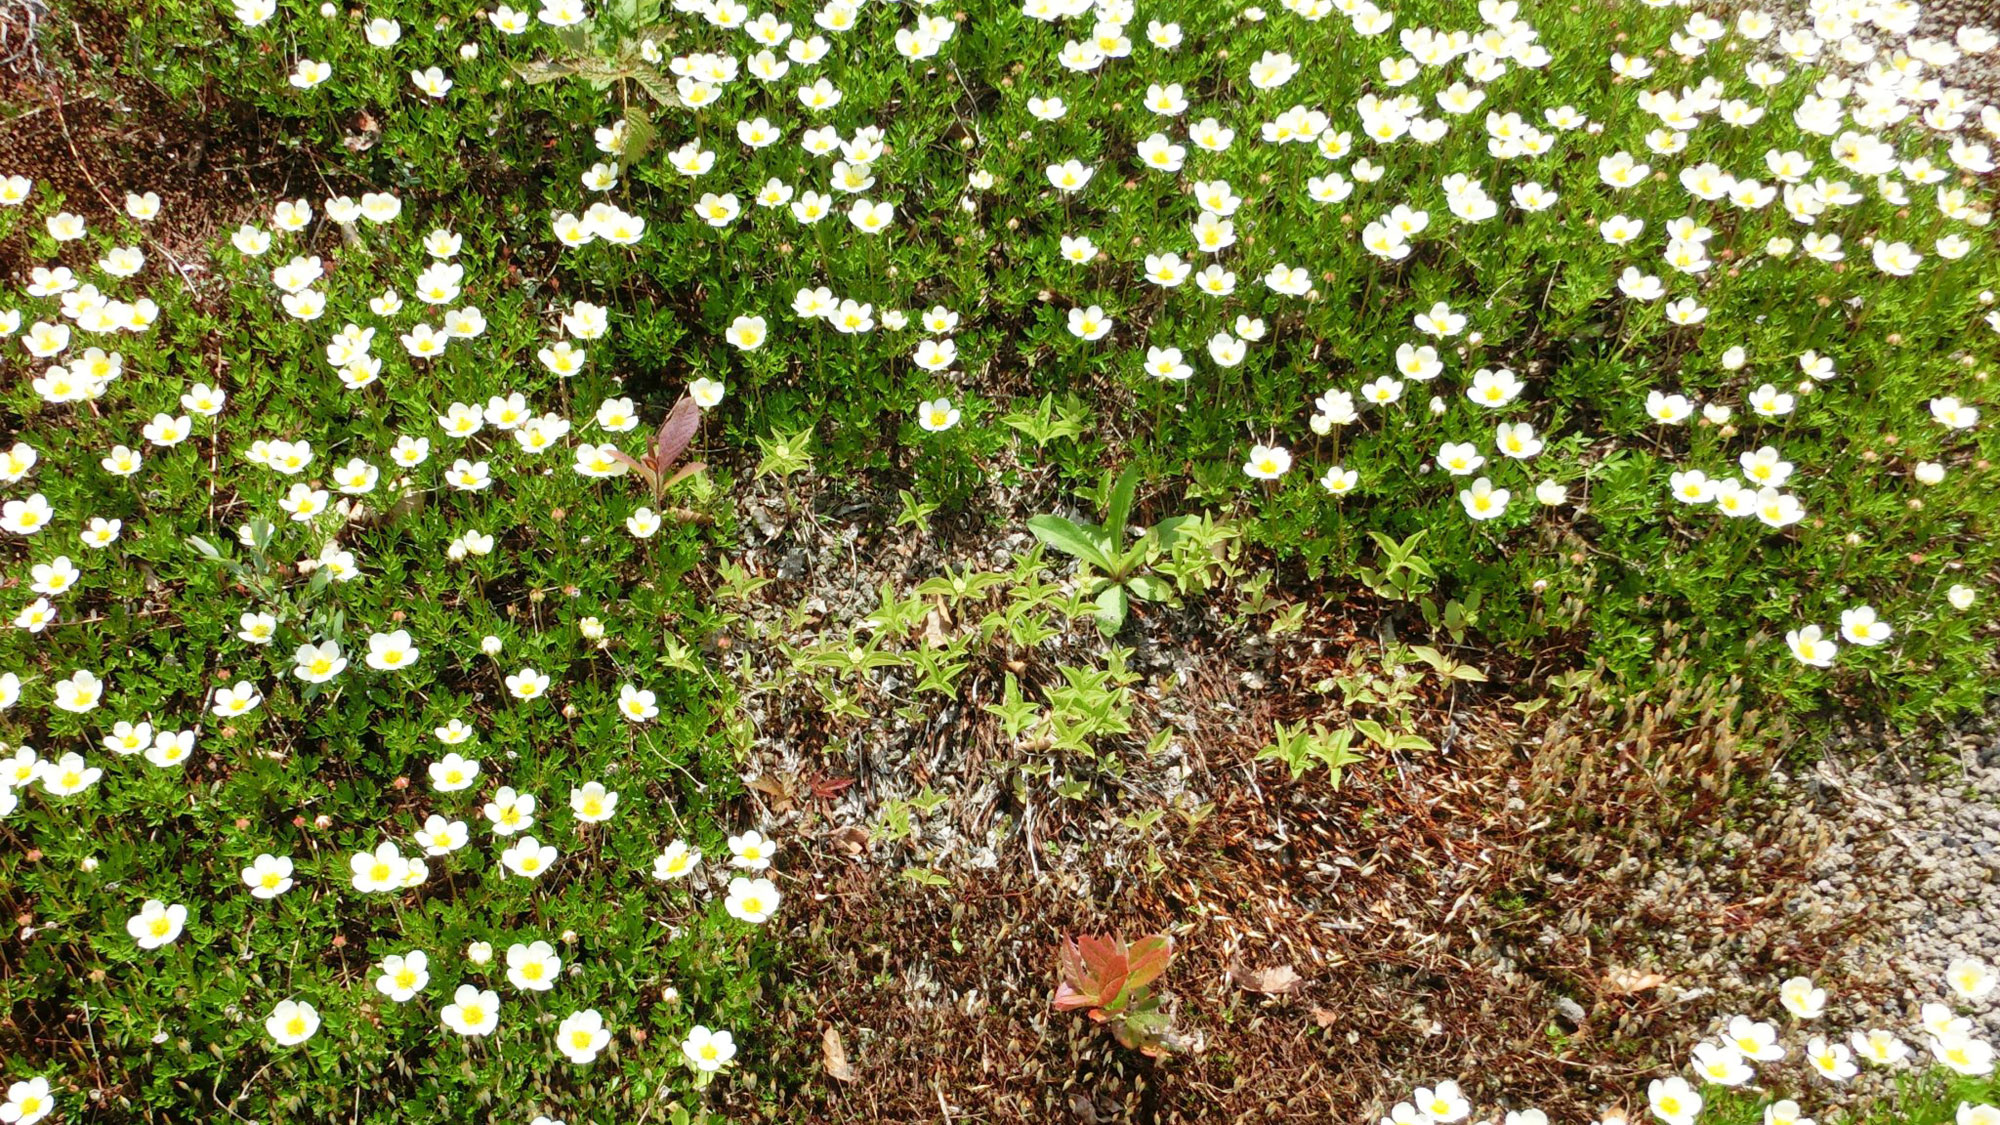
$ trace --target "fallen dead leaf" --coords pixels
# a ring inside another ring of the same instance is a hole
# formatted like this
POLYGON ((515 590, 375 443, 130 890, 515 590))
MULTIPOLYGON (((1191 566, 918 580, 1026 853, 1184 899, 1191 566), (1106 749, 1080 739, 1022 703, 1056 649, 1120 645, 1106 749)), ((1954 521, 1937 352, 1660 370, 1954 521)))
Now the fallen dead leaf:
POLYGON ((782 812, 789 811, 796 802, 790 787, 783 781, 769 774, 762 774, 748 782, 749 787, 769 798, 775 811, 782 812))
POLYGON ((1252 969, 1239 962, 1231 967, 1230 976, 1238 985, 1246 990, 1271 995, 1278 995, 1298 990, 1306 983, 1290 964, 1261 969, 1252 969))
POLYGON ((823 1061, 826 1072, 831 1077, 842 1082, 855 1082, 857 1078, 848 1058, 841 1035, 834 1026, 829 1025, 824 1028, 822 1036, 823 1061))
POLYGON ((858 856, 864 853, 870 841, 870 835, 866 828, 856 825, 849 825, 836 830, 829 835, 829 839, 836 849, 850 856, 858 856))

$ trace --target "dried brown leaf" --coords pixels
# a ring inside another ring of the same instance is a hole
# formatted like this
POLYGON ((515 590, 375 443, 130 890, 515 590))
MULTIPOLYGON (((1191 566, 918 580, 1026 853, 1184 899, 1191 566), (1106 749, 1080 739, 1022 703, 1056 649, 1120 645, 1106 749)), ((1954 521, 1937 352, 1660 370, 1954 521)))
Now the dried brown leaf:
POLYGON ((857 1080, 857 1076, 848 1058, 841 1035, 834 1026, 828 1025, 823 1029, 822 1038, 823 1064, 828 1075, 841 1082, 853 1082, 857 1080))
POLYGON ((1244 990, 1271 995, 1279 995, 1291 992, 1303 987, 1306 982, 1289 963, 1269 968, 1253 969, 1240 962, 1230 967, 1231 978, 1244 990))

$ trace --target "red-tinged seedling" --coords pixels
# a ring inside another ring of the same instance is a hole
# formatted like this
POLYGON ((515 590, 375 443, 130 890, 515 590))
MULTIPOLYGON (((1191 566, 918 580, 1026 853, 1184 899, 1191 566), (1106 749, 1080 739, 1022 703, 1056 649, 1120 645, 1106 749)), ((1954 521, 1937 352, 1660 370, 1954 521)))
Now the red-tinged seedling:
POLYGON ((1172 939, 1163 935, 1148 936, 1131 943, 1115 937, 1085 935, 1059 943, 1059 982, 1053 1004, 1060 1011, 1084 1009, 1094 1022, 1107 1024, 1121 1044, 1154 1058, 1165 1054, 1169 1017, 1159 1011, 1159 996, 1151 986, 1167 969, 1173 955, 1172 939))
POLYGON ((650 452, 637 459, 616 449, 607 450, 613 458, 623 464, 647 485, 655 505, 663 504, 666 495, 674 484, 705 469, 705 462, 692 462, 674 470, 675 465, 686 451, 700 424, 701 412, 693 398, 684 394, 677 402, 659 428, 650 452))

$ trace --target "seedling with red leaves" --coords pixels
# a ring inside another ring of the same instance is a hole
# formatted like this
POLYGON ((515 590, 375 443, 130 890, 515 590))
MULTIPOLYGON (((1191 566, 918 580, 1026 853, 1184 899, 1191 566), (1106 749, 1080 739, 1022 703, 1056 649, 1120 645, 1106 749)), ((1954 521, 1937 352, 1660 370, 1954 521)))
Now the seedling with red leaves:
POLYGON ((1164 1055, 1169 1018, 1159 1011, 1159 998, 1150 985, 1164 973, 1173 955, 1171 938, 1161 935, 1147 936, 1129 944, 1118 938, 1086 935, 1059 943, 1059 982, 1053 1005, 1063 1011, 1085 1009, 1092 1020, 1109 1025, 1119 1043, 1153 1057, 1164 1055))
POLYGON ((692 462, 675 470, 674 466, 686 451, 700 424, 702 412, 691 396, 683 394, 662 423, 649 452, 640 458, 634 458, 616 449, 607 451, 647 485, 656 506, 664 505, 666 495, 673 485, 705 468, 705 462, 692 462))

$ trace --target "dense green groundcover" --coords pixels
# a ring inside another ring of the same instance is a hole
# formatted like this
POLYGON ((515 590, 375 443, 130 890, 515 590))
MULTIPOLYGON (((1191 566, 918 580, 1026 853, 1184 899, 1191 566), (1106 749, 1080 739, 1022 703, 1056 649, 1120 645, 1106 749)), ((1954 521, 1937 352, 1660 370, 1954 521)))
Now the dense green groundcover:
MULTIPOLYGON (((1646 689, 1670 629, 1690 645, 1673 678, 1731 677, 1790 711, 1852 705, 1902 721, 1953 715, 1985 698, 1996 554, 1990 375, 2000 337, 1989 151, 2000 114, 1936 74, 1985 41, 1907 25, 1901 6, 1724 24, 1673 6, 1290 2, 1261 12, 1230 0, 1007 4, 631 2, 518 11, 406 0, 360 7, 162 2, 77 17, 127 25, 132 49, 113 64, 187 106, 252 105, 291 190, 238 199, 61 197, 36 169, 0 169, 0 243, 42 272, 0 279, 5 599, 0 728, 17 773, 0 778, 0 897, 22 914, 20 939, 0 953, 10 1075, 48 1074, 67 1114, 100 1090, 104 1116, 648 1120, 704 1097, 703 1027, 737 1034, 732 1096, 756 1102, 762 991, 781 952, 763 935, 759 847, 731 817, 750 730, 711 654, 741 475, 875 472, 976 523, 1004 490, 1097 500, 1108 468, 1139 467, 1141 524, 1206 511, 1333 596, 1405 599, 1456 638, 1646 689), (694 451, 721 464, 654 491, 633 463, 684 392, 701 401, 694 451), (170 259, 158 232, 194 212, 228 220, 204 271, 170 259), (562 964, 552 991, 509 982, 507 949, 544 941, 562 964), (502 785, 537 798, 533 871, 504 834, 502 785), (425 952, 430 983, 407 1000, 376 984, 385 956, 425 952), (263 899, 241 873, 263 854, 291 861, 293 887, 263 899), (445 831, 421 875, 373 850, 445 831), (147 900, 185 909, 147 949, 147 900), (462 1035, 469 1011, 498 1001, 498 1031, 462 1035), (456 789, 448 752, 483 767, 456 789), (705 856, 681 875, 672 840, 705 856)), ((1980 1091, 1960 1086, 1904 1117, 1928 1123, 1980 1091)))
MULTIPOLYGON (((921 14, 910 6, 868 5, 847 32, 821 32, 809 7, 776 15, 830 44, 824 59, 768 82, 751 77, 755 41, 670 9, 612 6, 590 24, 589 44, 637 69, 647 28, 670 59, 731 52, 739 73, 698 110, 660 107, 640 82, 523 82, 520 63, 574 57, 540 21, 515 38, 450 7, 318 16, 303 7, 252 31, 172 6, 140 29, 148 76, 183 97, 219 84, 292 122, 328 183, 421 193, 490 265, 467 271, 497 337, 486 353, 532 379, 533 323, 509 324, 495 309, 589 298, 615 311, 595 372, 625 372, 661 406, 689 376, 722 379, 732 398, 718 413, 733 443, 812 425, 827 467, 893 465, 911 475, 921 498, 967 504, 989 477, 1093 481, 1106 460, 1138 459, 1165 509, 1226 506, 1249 518, 1255 540, 1342 579, 1376 560, 1375 530, 1402 540, 1423 529, 1442 599, 1483 594, 1482 636, 1520 644, 1583 624, 1614 678, 1646 676, 1667 622, 1698 629, 1706 667, 1741 673, 1799 707, 1847 699, 1905 716, 1956 711, 1978 698, 1985 609, 1953 610, 1944 593, 1991 579, 1990 426, 1949 430, 1926 409, 1938 397, 1979 406, 1993 358, 1990 179, 1955 165, 1950 146, 1981 144, 1976 98, 1954 133, 1924 125, 1916 98, 1895 126, 1864 128, 1837 113, 1870 100, 1858 66, 1827 132, 1795 122, 1827 71, 1732 29, 1692 60, 1670 49, 1688 13, 1633 5, 1528 13, 1549 61, 1469 81, 1462 59, 1391 87, 1378 64, 1409 55, 1403 31, 1478 27, 1462 5, 1397 8, 1392 31, 1362 37, 1339 16, 1309 24, 1282 9, 1250 22, 1235 4, 1162 3, 1137 13, 1130 56, 1071 71, 1060 55, 1094 20, 1051 25, 1006 4, 924 9, 957 28, 933 56, 907 62, 894 41, 921 14), (1792 471, 1805 519, 1783 530, 1675 500, 1673 470, 1735 478, 1738 458, 1768 445, 1792 471), (1783 636, 1862 604, 1896 627, 1898 642, 1815 670, 1792 659, 1783 636), (1488 524, 1460 518, 1461 480, 1432 466, 1442 442, 1475 443, 1516 503, 1488 524), (549 220, 604 198, 650 223, 640 243, 559 250, 549 220), (795 293, 825 287, 832 298, 911 315, 909 329, 843 333, 794 313, 795 293), (1763 117, 1740 126, 1683 97, 1699 126, 1678 132, 1635 103, 1645 93, 1694 94, 1705 79, 1763 117), (1440 140, 1372 143, 1361 104, 1405 95, 1451 130, 1440 140), (830 127, 844 144, 872 125, 882 145, 858 194, 833 184, 843 152, 805 153, 807 130, 830 127), (579 182, 593 163, 620 164, 592 138, 627 115, 651 138, 608 193, 579 182), (999 420, 1050 395, 1079 422, 1077 438, 1037 447, 999 420), (1197 271, 1214 261, 1236 276, 1229 296, 1148 280, 1149 257, 1173 254, 1197 271), (1401 259, 1371 253, 1362 232, 1401 206, 1428 217, 1401 259), (919 362, 920 312, 955 311, 955 365, 931 372, 919 362), (1284 446, 1298 465, 1275 486, 1251 486, 1240 469, 1257 444, 1284 446), (835 213, 812 225, 755 198, 774 178, 795 197, 817 190, 835 213), (1236 244, 1211 257, 1192 232, 1219 182, 1236 244), (1651 391, 1732 410, 1728 423, 1654 421, 1651 391), (1525 389, 1497 411, 1463 398, 1480 369, 1512 371, 1525 389), (1518 464, 1493 451, 1495 423, 1529 423, 1546 449, 1518 464), (1267 144, 1262 131, 1294 106, 1325 114, 1327 133, 1267 144), (1805 223, 1787 212, 1799 190, 1836 181, 1853 196, 1805 223), (1315 435, 1316 400, 1332 389, 1353 395, 1359 420, 1315 435), (1235 367, 1205 358, 1241 316, 1264 322, 1235 367), (1249 71, 1267 52, 1297 49, 1297 76, 1261 89, 1249 71), (1495 204, 1493 217, 1463 222, 1448 207, 1454 175, 1495 204), (855 198, 894 204, 893 226, 861 234, 843 216, 855 198), (915 407, 944 394, 964 416, 950 433, 926 436, 915 407), (1709 194, 1736 178, 1765 190, 1753 209, 1686 187, 1706 165, 1709 194), (1869 251, 1878 238, 1923 256, 1909 277, 1884 273, 1869 251), (1402 346, 1435 346, 1442 374, 1425 382, 1398 369, 1402 346), (1493 157, 1493 129, 1541 133, 1547 151, 1493 157), (1178 173, 1148 166, 1140 146, 1158 132, 1184 150, 1178 173), (1193 377, 1161 380, 1146 365, 1150 348, 1179 348, 1193 377), (409 69, 447 68, 453 90, 435 102, 411 89, 409 69), (1441 340, 1412 323, 1441 300, 1467 321, 1441 340), (299 57, 328 62, 335 77, 303 93, 286 83, 299 57), (403 38, 385 51, 362 38, 362 16, 398 18, 403 38), (763 317, 768 340, 744 353, 724 334, 739 316, 763 317), (1634 301, 1618 287, 1628 265, 1662 282, 1664 298, 1634 301), (823 76, 841 96, 830 110, 803 110, 796 89, 823 76), (1608 184, 1601 161, 1624 153, 1646 169, 1629 188, 1608 184), (1079 192, 1054 190, 1046 170, 1073 160, 1093 173, 1079 192), (1276 265, 1306 270, 1307 296, 1275 292, 1264 279, 1276 265), (1791 412, 1763 418, 1750 403, 1764 384, 1797 400, 1791 412), (729 196, 736 218, 713 227, 694 211, 705 195, 729 196), (1079 340, 1069 311, 1102 308, 1109 334, 1079 340), (1615 77, 1607 44, 1656 68, 1646 79, 1615 77), (1405 384, 1395 406, 1372 408, 1365 388, 1384 375, 1405 384), (1178 22, 1185 41, 1162 51, 1141 30, 1152 21, 1178 22), (1174 115, 1148 109, 1148 88, 1166 84, 1188 103, 1174 115), (1454 82, 1484 98, 1460 116, 1437 107, 1454 82), (1336 464, 1359 474, 1350 494, 1331 495, 1318 478, 1336 464), (1223 152, 1190 139, 1208 119, 1237 136, 1223 152), (1567 502, 1542 512, 1530 495, 1544 478, 1566 487, 1567 502), (1830 152, 1849 136, 1888 140, 1841 165, 1830 152), (1673 324, 1668 303, 1687 297, 1705 313, 1698 324, 1673 324), (746 119, 784 138, 756 149, 737 135, 746 119), (1616 216, 1644 223, 1616 246, 1599 227, 1616 216), (1088 239, 1098 253, 1082 266, 1064 257, 1063 239, 1088 239), (1692 244, 1705 268, 1686 273, 1661 258, 1692 244), (1556 202, 1527 212, 1515 190, 1531 183, 1556 202), (1761 89, 1745 73, 1754 58, 1783 79, 1761 89), (1953 262, 1933 245, 1950 236, 1973 250, 1953 262), (1942 484, 1916 483, 1919 463, 1942 465, 1942 484), (1653 152, 1653 133, 1678 136, 1680 152, 1653 152), (1060 120, 1037 118, 1038 99, 1062 101, 1060 120), (692 143, 702 174, 678 170, 692 143), (1796 184, 1772 171, 1790 153, 1796 184)), ((319 362, 281 344, 275 364, 319 362)))

